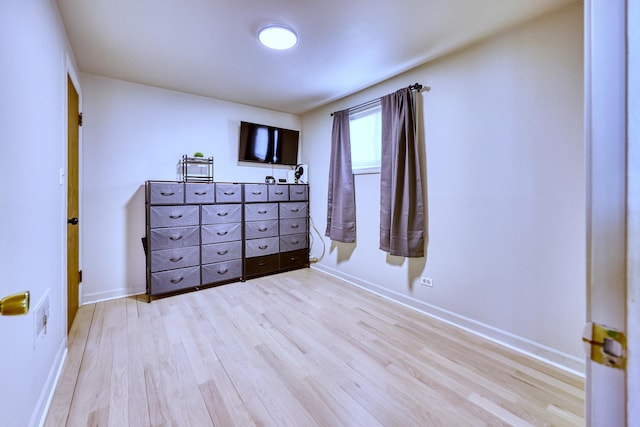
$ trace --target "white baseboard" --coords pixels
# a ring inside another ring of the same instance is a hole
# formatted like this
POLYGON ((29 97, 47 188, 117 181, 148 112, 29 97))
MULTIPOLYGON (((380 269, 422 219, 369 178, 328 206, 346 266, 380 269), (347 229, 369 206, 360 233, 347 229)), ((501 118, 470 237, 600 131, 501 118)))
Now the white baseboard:
POLYGON ((35 409, 32 414, 29 424, 29 426, 43 426, 45 422, 52 399, 62 371, 67 354, 67 344, 66 339, 62 339, 60 347, 52 364, 45 384, 40 395, 35 409))
POLYGON ((406 295, 401 294, 395 291, 383 288, 373 283, 363 280, 322 264, 313 264, 311 268, 337 278, 358 287, 442 321, 536 359, 564 370, 581 377, 585 376, 585 367, 583 359, 554 349, 524 338, 427 303, 406 295))
POLYGON ((82 300, 82 305, 90 304, 105 301, 122 298, 143 294, 146 292, 144 290, 135 292, 128 288, 123 288, 119 289, 100 292, 94 293, 84 294, 82 300))

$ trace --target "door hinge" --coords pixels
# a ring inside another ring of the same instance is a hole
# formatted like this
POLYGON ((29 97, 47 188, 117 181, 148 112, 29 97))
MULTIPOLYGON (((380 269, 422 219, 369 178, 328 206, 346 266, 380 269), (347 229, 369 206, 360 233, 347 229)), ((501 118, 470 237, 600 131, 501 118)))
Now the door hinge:
POLYGON ((83 126, 83 113, 79 113, 78 116, 78 124, 79 126, 83 126))
POLYGON ((626 336, 623 332, 598 324, 589 322, 585 326, 582 341, 589 345, 589 349, 584 351, 588 352, 590 359, 595 362, 601 364, 611 367, 624 370, 626 368, 627 350, 626 336))
POLYGON ((80 283, 82 282, 83 274, 81 269, 78 273, 78 282, 80 283))

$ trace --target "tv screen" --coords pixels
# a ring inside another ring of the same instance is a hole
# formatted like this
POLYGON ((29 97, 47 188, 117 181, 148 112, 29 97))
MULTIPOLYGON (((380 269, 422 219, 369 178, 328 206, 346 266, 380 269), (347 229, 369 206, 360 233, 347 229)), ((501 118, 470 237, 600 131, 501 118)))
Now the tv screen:
POLYGON ((288 165, 297 166, 299 131, 252 123, 242 121, 240 126, 239 149, 238 161, 288 165))

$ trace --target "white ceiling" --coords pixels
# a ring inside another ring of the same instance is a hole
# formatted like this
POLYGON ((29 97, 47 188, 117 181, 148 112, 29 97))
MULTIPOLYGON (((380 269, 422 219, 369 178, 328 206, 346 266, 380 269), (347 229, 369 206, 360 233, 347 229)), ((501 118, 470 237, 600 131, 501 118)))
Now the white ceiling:
POLYGON ((56 0, 79 67, 83 72, 291 113, 299 114, 370 86, 467 44, 563 6, 576 0, 86 0, 56 0), (256 36, 259 28, 270 23, 282 23, 294 28, 299 33, 299 43, 290 51, 274 51, 260 46, 256 36))

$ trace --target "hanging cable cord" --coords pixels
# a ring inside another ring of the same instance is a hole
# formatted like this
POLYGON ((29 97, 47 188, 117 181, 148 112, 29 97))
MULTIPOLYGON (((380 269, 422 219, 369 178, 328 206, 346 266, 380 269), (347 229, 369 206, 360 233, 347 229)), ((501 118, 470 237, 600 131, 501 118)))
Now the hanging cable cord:
MULTIPOLYGON (((318 229, 316 227, 310 215, 309 218, 310 224, 312 228, 316 233, 318 235, 319 239, 322 244, 322 252, 320 256, 318 257, 314 257, 310 255, 309 259, 310 263, 313 263, 318 262, 322 260, 325 254, 326 249, 325 245, 326 245, 324 240, 318 229)), ((310 247, 312 247, 315 240, 313 236, 313 233, 310 233, 310 247)))
MULTIPOLYGON (((358 110, 362 109, 380 102, 380 97, 372 100, 362 103, 348 109, 349 111, 358 110)), ((418 83, 408 86, 408 89, 417 91, 419 92, 423 90, 430 91, 431 88, 428 86, 424 86, 418 83)), ((334 116, 334 112, 329 115, 334 116)))

